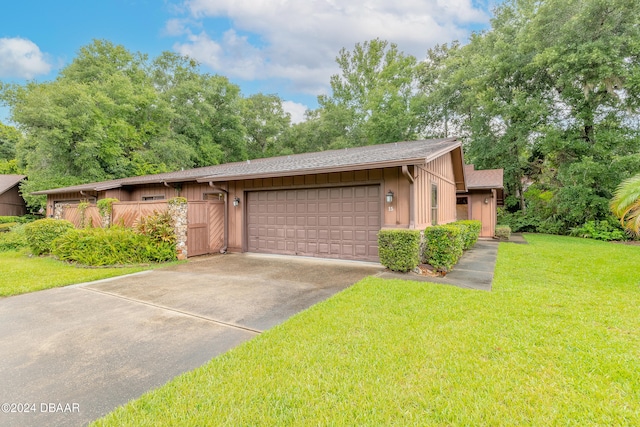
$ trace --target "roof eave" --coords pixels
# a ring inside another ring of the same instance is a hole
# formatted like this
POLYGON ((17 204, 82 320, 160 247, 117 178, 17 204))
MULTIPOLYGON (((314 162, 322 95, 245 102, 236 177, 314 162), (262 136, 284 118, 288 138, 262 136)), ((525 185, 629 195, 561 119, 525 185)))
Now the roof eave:
POLYGON ((427 162, 425 158, 414 158, 408 159, 390 161, 366 163, 354 165, 348 165, 337 167, 324 167, 288 170, 260 173, 253 173, 233 175, 213 175, 195 179, 198 183, 228 181, 234 181, 248 179, 257 179, 278 177, 287 176, 296 176, 323 173, 333 173, 360 170, 388 168, 389 167, 399 167, 405 165, 423 165, 427 162))

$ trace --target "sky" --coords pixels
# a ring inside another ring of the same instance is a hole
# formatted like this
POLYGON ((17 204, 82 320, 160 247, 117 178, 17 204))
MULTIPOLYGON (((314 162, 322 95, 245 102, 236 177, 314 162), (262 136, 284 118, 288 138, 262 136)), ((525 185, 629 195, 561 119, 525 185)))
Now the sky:
MULTIPOLYGON (((397 44, 400 51, 424 60, 428 49, 438 44, 458 40, 465 44, 472 32, 488 28, 490 15, 496 0, 107 0, 24 0, 3 2, 0 20, 0 81, 21 84, 30 80, 41 82, 55 79, 59 71, 71 62, 81 47, 89 44, 95 39, 104 39, 123 46, 133 52, 147 53, 152 59, 165 50, 193 57, 200 63, 202 72, 222 75, 241 87, 244 97, 255 93, 276 94, 283 99, 285 110, 291 113, 293 122, 302 121, 305 110, 317 108, 317 96, 329 93, 330 76, 340 73, 335 61, 341 48, 352 50, 355 44, 378 38, 397 44)), ((0 121, 8 123, 9 110, 0 106, 0 121)))

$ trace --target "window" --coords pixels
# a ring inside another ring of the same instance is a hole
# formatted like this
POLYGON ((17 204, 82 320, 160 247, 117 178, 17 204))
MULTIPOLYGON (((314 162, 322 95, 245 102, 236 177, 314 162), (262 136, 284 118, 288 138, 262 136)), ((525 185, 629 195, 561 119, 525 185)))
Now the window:
POLYGON ((149 196, 142 196, 142 201, 149 201, 160 200, 164 200, 166 196, 162 195, 151 195, 149 196))
POLYGON ((203 196, 203 200, 208 200, 219 201, 224 200, 224 195, 221 193, 204 193, 203 196))
POLYGON ((431 221, 432 225, 437 225, 438 223, 438 188, 437 184, 433 183, 431 185, 431 221))

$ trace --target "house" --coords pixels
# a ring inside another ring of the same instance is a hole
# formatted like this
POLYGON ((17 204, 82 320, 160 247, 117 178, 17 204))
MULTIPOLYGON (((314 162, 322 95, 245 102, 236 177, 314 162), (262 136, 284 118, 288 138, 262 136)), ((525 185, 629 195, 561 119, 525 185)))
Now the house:
POLYGON ((497 207, 504 205, 503 176, 503 169, 475 170, 474 165, 465 165, 464 168, 467 192, 460 191, 457 196, 456 207, 458 220, 469 219, 478 220, 482 222, 482 228, 480 237, 494 237, 497 218, 497 207))
POLYGON ((92 202, 105 198, 114 198, 125 204, 133 204, 140 210, 178 196, 188 200, 188 221, 187 243, 189 256, 222 251, 267 253, 378 261, 377 234, 381 228, 399 228, 420 229, 433 225, 456 221, 456 192, 467 192, 461 142, 454 138, 442 139, 412 141, 259 159, 154 175, 127 178, 36 192, 47 195, 47 216, 53 216, 58 206, 84 200, 92 202))
POLYGON ((25 201, 19 191, 19 184, 27 177, 23 175, 18 175, 9 174, 5 175, 0 175, 0 216, 18 216, 25 215, 27 211, 25 201))

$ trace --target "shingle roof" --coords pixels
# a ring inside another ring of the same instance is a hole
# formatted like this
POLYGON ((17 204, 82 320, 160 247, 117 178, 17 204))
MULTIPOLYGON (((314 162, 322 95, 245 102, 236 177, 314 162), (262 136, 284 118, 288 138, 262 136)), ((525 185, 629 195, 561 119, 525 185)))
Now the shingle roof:
POLYGON ((468 189, 503 189, 503 169, 474 170, 474 165, 465 165, 465 180, 468 189))
POLYGON ((23 175, 8 174, 4 175, 0 175, 0 195, 4 193, 15 186, 21 181, 27 177, 23 175))
POLYGON ((294 155, 251 160, 249 161, 224 164, 160 174, 118 179, 114 180, 73 186, 50 190, 39 191, 32 194, 54 194, 66 192, 89 191, 100 191, 125 186, 156 183, 197 181, 201 182, 234 180, 252 178, 298 175, 312 173, 367 169, 375 167, 388 167, 406 164, 423 164, 461 146, 461 142, 454 138, 410 141, 294 155))

